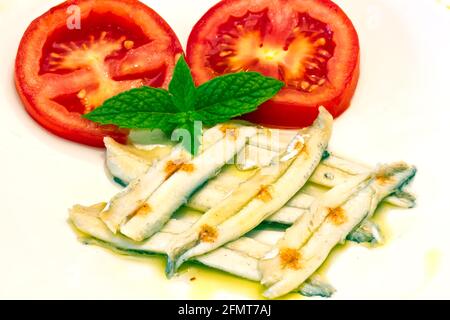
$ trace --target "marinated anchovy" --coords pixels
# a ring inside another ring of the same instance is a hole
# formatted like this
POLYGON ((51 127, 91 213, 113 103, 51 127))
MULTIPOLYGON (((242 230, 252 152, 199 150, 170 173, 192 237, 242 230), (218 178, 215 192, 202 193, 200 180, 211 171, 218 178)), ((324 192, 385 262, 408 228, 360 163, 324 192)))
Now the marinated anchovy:
POLYGON ((235 165, 227 165, 217 176, 208 181, 206 185, 194 193, 186 205, 190 208, 200 211, 205 212, 209 210, 213 207, 221 203, 232 192, 239 187, 239 185, 251 178, 256 172, 256 170, 242 171, 238 170, 235 165))
MULTIPOLYGON (((169 226, 165 226, 164 230, 156 234, 152 237, 141 243, 137 243, 119 234, 113 234, 105 225, 99 217, 100 213, 106 205, 106 202, 89 207, 75 206, 70 210, 70 219, 74 226, 81 232, 80 241, 86 244, 101 246, 122 254, 141 257, 150 256, 157 254, 165 254, 173 238, 178 234, 186 230, 192 225, 188 218, 183 218, 180 220, 172 220, 169 226)), ((260 282, 260 274, 258 270, 258 259, 265 255, 272 247, 247 237, 244 237, 223 247, 202 256, 196 258, 196 261, 207 266, 256 282, 260 282)), ((316 276, 313 276, 296 290, 301 294, 307 296, 314 296, 329 297, 336 291, 329 285, 316 276)))
POLYGON ((283 175, 296 158, 302 151, 304 141, 300 136, 296 136, 282 157, 276 156, 271 165, 255 170, 254 175, 247 180, 243 182, 224 199, 218 204, 209 210, 196 222, 194 226, 184 233, 176 237, 168 252, 168 261, 166 270, 167 276, 173 276, 176 266, 175 261, 188 250, 199 244, 203 241, 210 242, 214 240, 217 226, 221 224, 241 210, 254 198, 260 196, 262 187, 272 185, 282 175, 283 175))
POLYGON ((369 173, 357 176, 338 186, 332 189, 316 199, 311 205, 310 210, 296 220, 292 226, 287 229, 283 237, 277 244, 275 248, 264 257, 260 264, 260 268, 262 273, 262 283, 271 283, 275 282, 281 278, 285 267, 283 264, 284 255, 292 254, 294 256, 296 251, 304 245, 330 215, 341 215, 341 205, 360 190, 366 186, 367 181, 370 177, 369 173))
POLYGON ((171 152, 172 148, 167 146, 155 146, 150 150, 141 150, 133 146, 123 145, 117 142, 113 139, 105 136, 104 141, 106 149, 106 164, 112 176, 120 180, 122 185, 126 185, 129 182, 135 179, 135 177, 139 177, 146 173, 151 166, 156 162, 161 160, 171 152))
MULTIPOLYGON (((135 213, 152 194, 157 189, 184 163, 190 160, 191 156, 182 145, 178 145, 171 151, 172 152, 154 165, 149 167, 148 171, 143 175, 136 179, 131 183, 121 192, 112 198, 109 204, 101 214, 101 218, 111 231, 117 232, 121 224, 125 222, 127 218, 135 213)), ((221 139, 224 139, 224 135, 218 126, 208 130, 204 134, 204 143, 203 148, 207 148, 221 139)))
MULTIPOLYGON (((330 187, 330 188, 338 185, 342 183, 351 176, 359 175, 371 170, 370 166, 363 165, 344 158, 333 153, 328 157, 324 159, 321 164, 311 178, 310 181, 319 185, 330 187)), ((405 208, 411 208, 415 207, 415 196, 407 192, 399 190, 395 193, 385 198, 383 201, 395 206, 405 208)))
POLYGON ((368 180, 369 174, 357 176, 338 186, 332 189, 320 197, 312 204, 310 209, 295 222, 291 227, 287 229, 284 238, 279 242, 279 247, 287 247, 291 248, 295 247, 299 248, 304 244, 323 222, 330 213, 331 208, 338 208, 350 197, 361 188, 364 186, 364 181, 368 180))
POLYGON ((231 161, 238 152, 242 150, 250 137, 256 134, 256 129, 253 127, 237 127, 223 139, 211 146, 202 153, 190 161, 181 164, 177 171, 161 184, 159 188, 151 194, 149 198, 140 205, 129 220, 120 226, 121 233, 136 241, 141 241, 149 237, 161 229, 171 216, 181 205, 185 204, 194 191, 202 185, 227 163, 231 161))
POLYGON ((309 210, 309 208, 299 208, 287 205, 282 208, 272 215, 265 220, 266 222, 279 224, 287 226, 291 225, 303 215, 307 213, 309 210))
POLYGON ((315 297, 330 298, 336 291, 334 287, 318 278, 312 277, 311 278, 304 282, 300 287, 299 293, 304 296, 307 297, 315 297))
POLYGON ((211 228, 207 228, 203 231, 206 235, 201 242, 178 258, 175 264, 175 270, 185 261, 189 259, 209 252, 227 243, 240 237, 254 228, 271 215, 279 210, 302 188, 316 168, 319 163, 331 137, 333 118, 324 108, 320 108, 319 116, 316 120, 312 127, 308 128, 307 133, 308 137, 304 143, 300 140, 293 145, 293 149, 298 149, 300 145, 302 150, 291 155, 295 150, 288 149, 287 154, 281 157, 281 163, 284 160, 292 162, 280 178, 270 185, 262 186, 257 196, 253 199, 243 208, 237 213, 216 227, 211 228))
MULTIPOLYGON (((224 204, 223 199, 229 197, 230 193, 255 174, 258 170, 244 171, 237 170, 234 165, 228 165, 217 177, 210 180, 207 185, 197 192, 189 199, 188 206, 196 210, 204 212, 219 204, 224 204)), ((141 154, 129 147, 120 144, 109 138, 106 138, 108 153, 111 153, 107 157, 111 163, 118 160, 114 165, 108 165, 111 170, 119 166, 118 170, 122 170, 122 176, 128 172, 132 172, 131 168, 136 168, 143 164, 147 170, 147 163, 151 162, 155 155, 154 151, 149 153, 145 150, 142 150, 141 154), (125 165, 128 169, 124 170, 125 165)), ((287 205, 265 220, 269 222, 281 224, 288 226, 293 224, 297 219, 308 211, 315 198, 301 191, 289 201, 287 205)), ((374 243, 378 242, 378 237, 375 236, 379 233, 377 228, 367 228, 367 226, 362 226, 350 234, 348 240, 360 243, 365 242, 374 243)), ((403 198, 407 201, 414 202, 415 199, 409 194, 404 192, 396 192, 398 199, 403 198)), ((331 169, 326 165, 322 164, 315 170, 315 176, 322 166, 326 171, 331 169)), ((164 151, 158 149, 157 156, 164 151)), ((269 155, 272 156, 277 153, 270 152, 269 155)), ((348 179, 347 174, 344 178, 348 179)), ((252 137, 250 142, 254 141, 252 137)), ((267 151, 266 149, 258 149, 267 151)), ((244 154, 243 150, 240 154, 244 154)))
MULTIPOLYGON (((291 137, 292 133, 282 135, 282 143, 275 143, 276 139, 269 140, 267 139, 254 137, 250 139, 250 145, 247 146, 239 153, 236 165, 229 166, 229 169, 223 171, 214 179, 194 194, 188 201, 187 205, 195 210, 206 211, 218 204, 244 181, 254 173, 248 170, 269 165, 272 160, 280 151, 281 146, 287 145, 283 139, 287 137, 291 137), (270 147, 270 143, 274 143, 274 148, 270 147), (264 143, 260 143, 258 139, 262 139, 264 143), (238 171, 236 168, 244 169, 238 171)), ((327 157, 324 158, 311 177, 309 181, 319 185, 331 188, 344 182, 351 177, 371 170, 369 167, 345 159, 334 154, 326 153, 327 157)), ((107 146, 107 165, 112 175, 119 179, 123 182, 128 183, 148 170, 148 166, 145 161, 136 161, 136 155, 129 150, 124 150, 108 145, 107 146)), ((395 206, 406 208, 411 208, 415 206, 415 197, 409 193, 405 192, 399 192, 391 196, 387 197, 384 201, 395 206)), ((270 130, 272 136, 277 130, 270 130)), ((305 193, 300 191, 299 196, 305 193)))
POLYGON ((277 246, 278 250, 273 250, 259 263, 262 274, 262 283, 269 287, 263 295, 268 298, 275 298, 291 292, 309 278, 324 262, 332 249, 339 243, 345 240, 349 233, 354 229, 364 220, 371 217, 379 203, 386 197, 400 189, 414 177, 417 169, 404 163, 398 163, 391 165, 382 166, 364 182, 362 186, 356 189, 354 194, 349 197, 346 202, 335 208, 330 208, 329 214, 317 230, 299 249, 298 246, 281 248, 277 246), (272 261, 277 260, 279 264, 268 263, 264 260, 272 261))
MULTIPOLYGON (((273 129, 261 127, 259 130, 258 134, 250 139, 249 144, 260 149, 272 152, 279 153, 277 154, 284 152, 295 136, 299 134, 298 130, 293 130, 273 129)), ((303 133, 305 130, 301 129, 299 133, 303 133)), ((266 166, 270 163, 265 163, 266 166)))
POLYGON ((101 219, 113 232, 117 232, 123 222, 137 210, 154 191, 158 189, 163 182, 167 179, 169 166, 172 167, 171 164, 175 167, 175 163, 182 163, 187 161, 191 158, 188 153, 181 146, 173 150, 168 156, 149 168, 145 174, 128 185, 124 190, 113 197, 101 215, 101 219))
POLYGON ((357 243, 364 243, 377 244, 382 243, 383 239, 379 226, 375 223, 369 220, 366 220, 358 227, 347 236, 346 240, 351 241, 357 243))
POLYGON ((415 195, 409 192, 403 190, 399 190, 392 195, 386 198, 386 202, 390 204, 398 207, 407 208, 414 208, 416 205, 416 199, 415 195))

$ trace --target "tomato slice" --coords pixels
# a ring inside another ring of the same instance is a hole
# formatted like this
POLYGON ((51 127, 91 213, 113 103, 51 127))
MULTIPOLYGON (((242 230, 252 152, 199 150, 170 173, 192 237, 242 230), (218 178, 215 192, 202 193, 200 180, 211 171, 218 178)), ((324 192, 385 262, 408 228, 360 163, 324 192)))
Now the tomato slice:
POLYGON ((130 0, 83 0, 65 2, 53 8, 32 22, 26 31, 21 41, 16 58, 15 75, 16 87, 27 111, 37 122, 50 131, 64 138, 92 146, 103 146, 103 138, 108 135, 124 143, 128 132, 112 126, 100 126, 80 116, 88 112, 102 104, 107 98, 129 89, 146 85, 157 87, 167 87, 178 57, 183 51, 178 39, 167 23, 154 11, 138 1, 130 0))
POLYGON ((224 0, 210 9, 195 26, 189 38, 187 49, 187 58, 192 70, 196 83, 200 84, 216 76, 228 73, 242 71, 257 71, 284 81, 286 85, 276 97, 263 105, 255 112, 246 116, 246 119, 260 124, 281 127, 302 127, 310 125, 318 114, 318 107, 323 105, 336 117, 346 110, 355 91, 359 76, 359 43, 356 31, 346 14, 335 4, 328 0, 224 0))

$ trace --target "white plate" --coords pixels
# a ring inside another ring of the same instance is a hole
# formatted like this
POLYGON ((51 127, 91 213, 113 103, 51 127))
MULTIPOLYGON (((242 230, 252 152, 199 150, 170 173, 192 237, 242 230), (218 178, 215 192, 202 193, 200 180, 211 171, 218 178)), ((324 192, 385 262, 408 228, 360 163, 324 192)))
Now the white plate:
MULTIPOLYGON (((337 1, 352 19, 360 35, 362 54, 362 74, 352 108, 337 120, 331 145, 332 149, 369 163, 405 160, 418 166, 420 170, 412 188, 419 195, 419 205, 413 210, 392 210, 385 214, 390 240, 381 248, 369 249, 363 246, 351 246, 334 258, 328 272, 329 280, 337 289, 336 298, 450 298, 449 251, 450 208, 448 199, 450 116, 450 18, 449 1, 391 0, 337 1)), ((67 209, 75 203, 92 204, 109 198, 118 190, 105 177, 102 151, 68 142, 47 133, 26 114, 16 94, 13 83, 13 65, 17 46, 23 32, 31 20, 58 2, 45 0, 25 1, 0 0, 0 62, 0 145, 1 149, 0 224, 0 298, 257 298, 261 290, 256 286, 230 276, 191 267, 178 278, 166 281, 163 271, 163 260, 157 258, 142 262, 135 259, 119 257, 103 249, 80 245, 67 222, 67 209), (188 281, 195 275, 196 281, 188 281)), ((191 27, 215 1, 150 0, 146 2, 167 20, 185 45, 191 27)))

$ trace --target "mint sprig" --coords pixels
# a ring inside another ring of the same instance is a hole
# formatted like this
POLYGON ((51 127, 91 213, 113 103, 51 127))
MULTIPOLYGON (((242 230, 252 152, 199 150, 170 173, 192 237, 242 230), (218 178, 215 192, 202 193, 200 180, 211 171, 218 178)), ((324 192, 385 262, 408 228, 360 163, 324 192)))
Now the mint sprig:
POLYGON ((171 81, 169 85, 169 92, 171 96, 173 104, 177 107, 179 111, 188 111, 193 109, 196 98, 196 88, 188 65, 182 56, 178 61, 175 67, 173 76, 171 81))
POLYGON ((172 80, 169 86, 169 90, 153 88, 145 86, 127 91, 117 95, 105 101, 102 105, 83 117, 103 125, 112 124, 122 128, 137 129, 160 129, 169 135, 176 129, 186 129, 190 135, 190 139, 183 138, 182 144, 193 154, 197 154, 201 132, 195 129, 194 123, 198 121, 209 127, 256 110, 258 106, 270 99, 283 87, 284 83, 276 79, 264 76, 256 72, 241 72, 217 77, 196 88, 189 67, 182 55, 176 65, 172 80))

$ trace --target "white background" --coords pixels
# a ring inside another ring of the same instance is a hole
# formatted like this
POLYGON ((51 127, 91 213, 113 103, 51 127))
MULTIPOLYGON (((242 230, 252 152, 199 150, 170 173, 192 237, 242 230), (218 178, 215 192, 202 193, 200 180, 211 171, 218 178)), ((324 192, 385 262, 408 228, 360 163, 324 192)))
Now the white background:
MULTIPOLYGON (((328 277, 337 290, 336 298, 450 298, 450 262, 449 148, 450 126, 450 12, 444 0, 343 0, 337 1, 352 19, 360 35, 362 55, 360 83, 351 109, 337 120, 331 146, 333 150, 372 164, 400 160, 404 160, 418 166, 419 173, 412 187, 419 200, 417 208, 407 211, 394 209, 388 213, 386 222, 391 236, 385 246, 375 249, 353 246, 338 256, 329 270, 328 277)), ((174 280, 165 280, 160 260, 152 259, 143 263, 131 258, 122 258, 95 247, 87 247, 80 244, 67 223, 67 209, 75 203, 90 204, 106 200, 118 190, 105 177, 103 151, 67 142, 48 133, 37 125, 25 112, 16 94, 13 82, 13 64, 19 40, 30 21, 58 2, 46 0, 24 1, 0 0, 0 179, 0 298, 256 298, 239 289, 240 282, 221 275, 233 284, 223 288, 223 281, 208 280, 208 286, 201 282, 205 272, 192 270, 174 280), (198 284, 188 282, 193 273, 199 278, 198 284), (207 291, 195 296, 196 290, 207 291)), ((191 27, 215 1, 147 0, 148 4, 167 20, 185 45, 191 27)))

